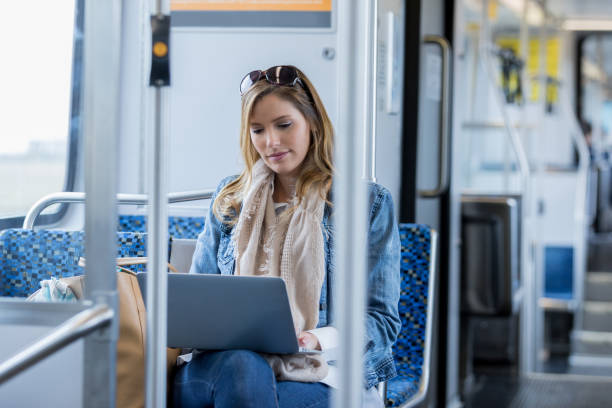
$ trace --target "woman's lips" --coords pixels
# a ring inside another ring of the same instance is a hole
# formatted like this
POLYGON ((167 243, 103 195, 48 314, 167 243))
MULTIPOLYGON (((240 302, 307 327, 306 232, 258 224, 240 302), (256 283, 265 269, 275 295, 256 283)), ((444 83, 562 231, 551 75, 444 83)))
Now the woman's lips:
POLYGON ((283 159, 289 152, 288 151, 286 152, 282 152, 273 154, 268 156, 269 160, 274 161, 278 161, 283 159))

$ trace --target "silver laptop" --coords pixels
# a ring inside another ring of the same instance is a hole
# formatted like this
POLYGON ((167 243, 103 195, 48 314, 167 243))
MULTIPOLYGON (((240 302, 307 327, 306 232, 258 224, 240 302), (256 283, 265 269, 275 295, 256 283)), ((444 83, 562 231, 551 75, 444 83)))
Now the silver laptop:
MULTIPOLYGON (((193 348, 209 350, 245 349, 254 351, 277 354, 306 353, 320 353, 320 351, 299 349, 284 281, 280 278, 268 277, 253 277, 179 273, 168 275, 168 322, 167 341, 168 347, 193 348)), ((137 273, 137 278, 146 304, 146 285, 147 273, 137 273)))
POLYGON ((173 238, 170 253, 170 264, 176 268, 178 272, 184 273, 188 273, 190 269, 197 242, 197 239, 179 239, 173 238))

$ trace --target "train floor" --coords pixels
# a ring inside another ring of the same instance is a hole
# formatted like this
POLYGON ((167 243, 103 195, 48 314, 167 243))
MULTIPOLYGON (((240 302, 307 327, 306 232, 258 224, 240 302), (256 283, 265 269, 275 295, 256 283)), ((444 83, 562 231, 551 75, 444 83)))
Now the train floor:
POLYGON ((533 374, 521 379, 512 375, 497 373, 475 374, 469 393, 464 398, 466 408, 532 408, 607 408, 612 407, 612 378, 569 374, 533 374))

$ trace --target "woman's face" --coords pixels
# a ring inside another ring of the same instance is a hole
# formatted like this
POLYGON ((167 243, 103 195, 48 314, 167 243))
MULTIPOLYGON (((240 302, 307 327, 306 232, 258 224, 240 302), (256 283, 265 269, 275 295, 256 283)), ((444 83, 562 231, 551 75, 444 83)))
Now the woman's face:
POLYGON ((310 127, 306 119, 302 114, 292 103, 273 94, 268 94, 256 103, 253 109, 250 120, 250 137, 255 148, 268 167, 277 174, 284 176, 297 177, 301 169, 301 165, 306 157, 310 143, 310 127))

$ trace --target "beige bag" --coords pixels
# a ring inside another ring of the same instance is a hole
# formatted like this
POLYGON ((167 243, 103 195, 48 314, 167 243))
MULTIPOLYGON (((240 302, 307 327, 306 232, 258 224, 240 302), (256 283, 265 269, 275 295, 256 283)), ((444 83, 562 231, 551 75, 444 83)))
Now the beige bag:
MULTIPOLYGON (((132 271, 118 266, 117 279, 117 287, 119 302, 119 337, 117 344, 116 407, 121 408, 139 408, 145 406, 145 344, 146 324, 145 307, 136 276, 132 271)), ((73 291, 76 299, 82 299, 84 295, 84 275, 60 279, 73 291)), ((167 348, 167 372, 168 384, 171 383, 176 365, 176 360, 180 353, 180 349, 167 348)))

